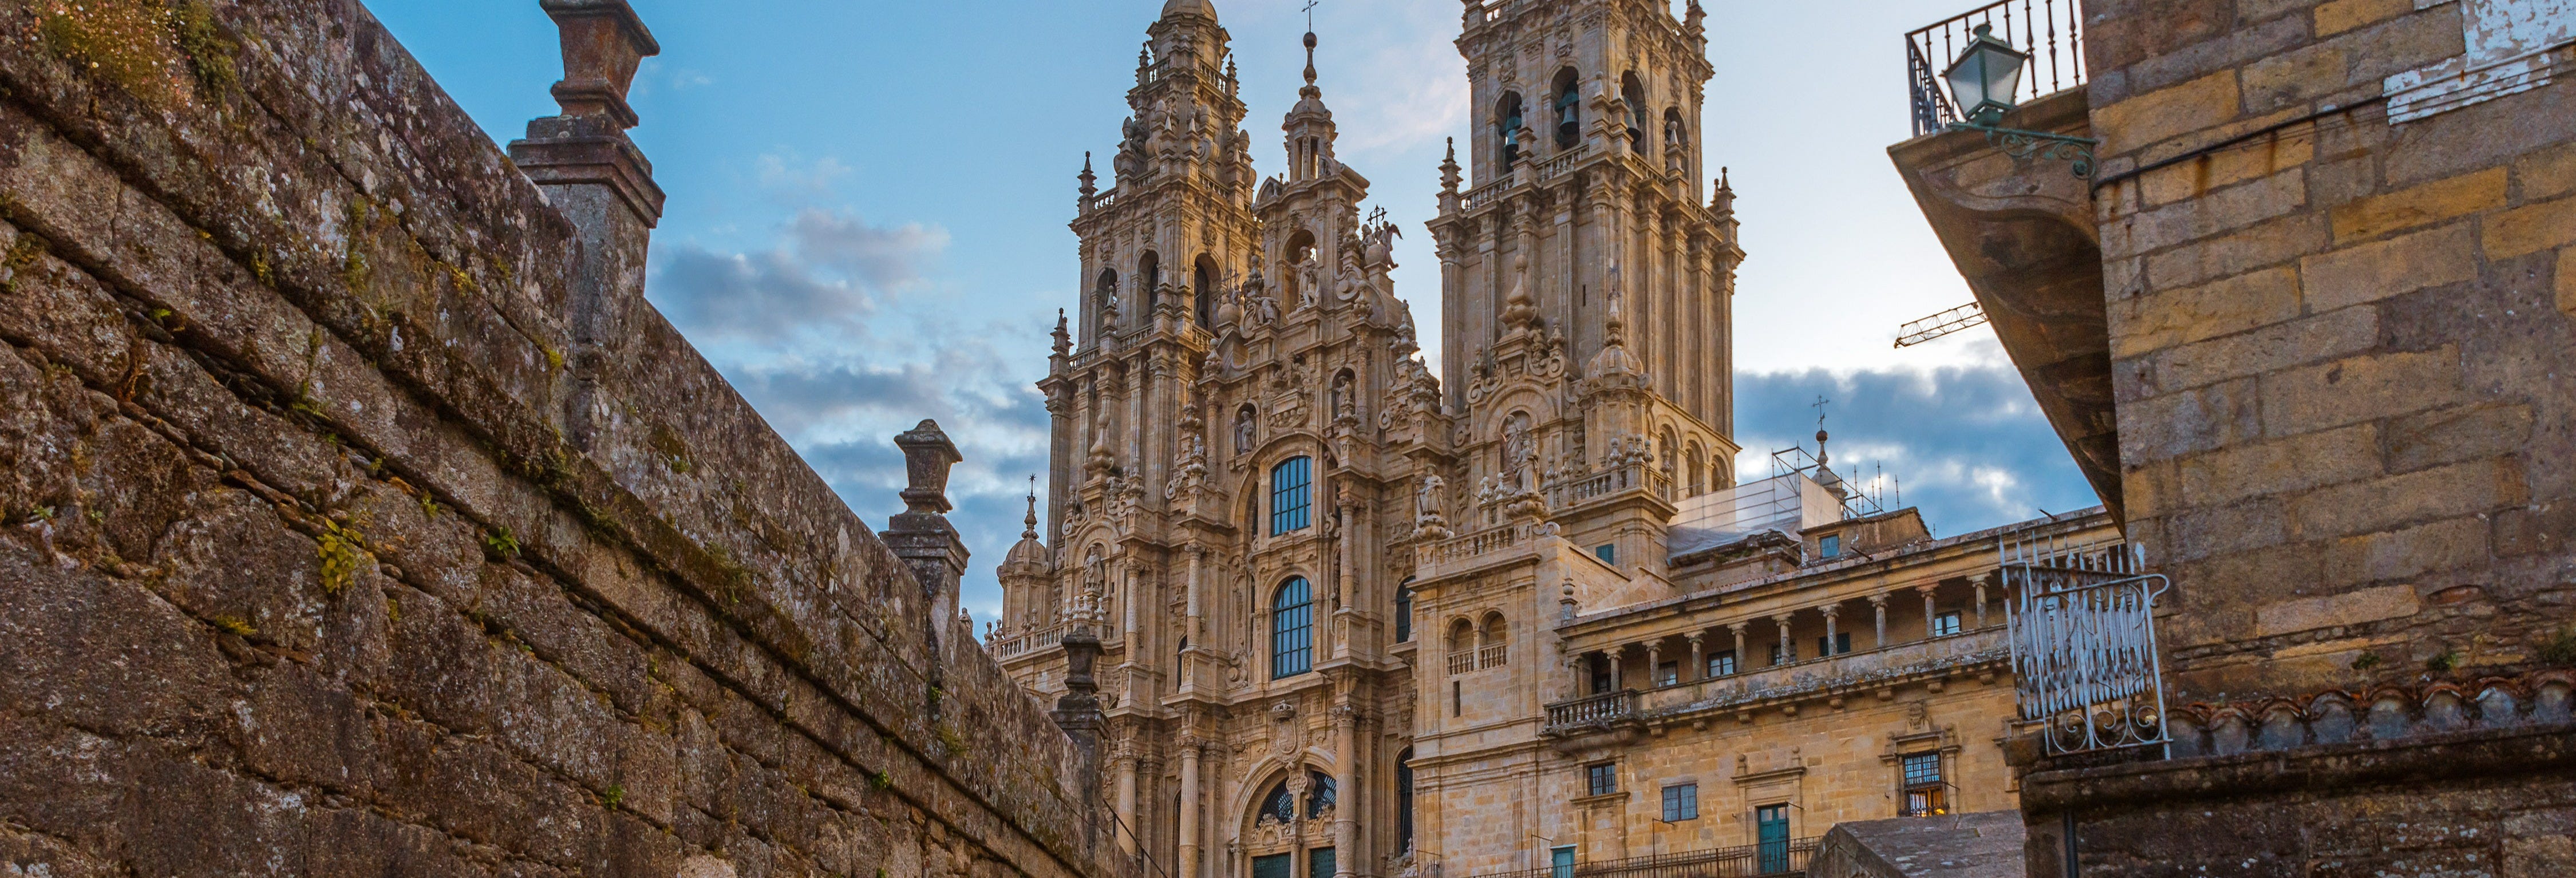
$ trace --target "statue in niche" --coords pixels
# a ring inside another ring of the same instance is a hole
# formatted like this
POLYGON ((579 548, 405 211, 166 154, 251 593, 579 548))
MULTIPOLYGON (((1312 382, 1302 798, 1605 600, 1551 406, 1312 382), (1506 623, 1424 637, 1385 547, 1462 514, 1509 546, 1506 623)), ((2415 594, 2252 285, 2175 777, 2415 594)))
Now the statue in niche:
POLYGON ((1508 473, 1517 474, 1536 457, 1536 443, 1531 429, 1529 416, 1524 412, 1514 412, 1506 421, 1504 432, 1502 468, 1508 473))
POLYGON ((1289 305, 1292 310, 1303 309, 1315 303, 1320 286, 1321 264, 1317 255, 1310 251, 1294 267, 1297 282, 1292 291, 1297 299, 1289 305))
POLYGON ((1253 409, 1248 406, 1240 410, 1234 424, 1234 439, 1235 453, 1239 455, 1250 453, 1253 449, 1257 427, 1253 409))

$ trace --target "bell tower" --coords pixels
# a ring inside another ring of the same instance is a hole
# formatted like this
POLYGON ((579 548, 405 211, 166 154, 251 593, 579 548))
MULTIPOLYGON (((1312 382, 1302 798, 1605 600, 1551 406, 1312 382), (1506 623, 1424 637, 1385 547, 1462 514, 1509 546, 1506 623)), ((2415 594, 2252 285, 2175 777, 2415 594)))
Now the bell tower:
POLYGON ((1704 185, 1701 104, 1714 70, 1706 60, 1705 11, 1693 0, 1678 19, 1664 0, 1466 0, 1459 49, 1467 62, 1473 101, 1466 164, 1445 162, 1439 216, 1432 223, 1443 268, 1444 381, 1451 405, 1469 413, 1474 455, 1470 476, 1494 478, 1503 493, 1544 491, 1551 516, 1579 543, 1617 546, 1602 555, 1642 559, 1653 554, 1678 501, 1733 485, 1731 303, 1739 250, 1730 191, 1723 179, 1704 185), (1477 411, 1510 394, 1515 382, 1570 402, 1562 406, 1522 406, 1490 417, 1477 411), (1605 474, 1641 495, 1614 516, 1584 481, 1605 474))

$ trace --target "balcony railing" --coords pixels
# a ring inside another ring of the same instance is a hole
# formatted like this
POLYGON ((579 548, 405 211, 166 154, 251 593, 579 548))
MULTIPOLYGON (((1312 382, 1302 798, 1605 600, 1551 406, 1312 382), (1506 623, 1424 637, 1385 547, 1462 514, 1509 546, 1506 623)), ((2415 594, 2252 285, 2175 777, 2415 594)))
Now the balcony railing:
POLYGON ((996 640, 992 645, 991 654, 997 658, 1012 658, 1034 650, 1058 644, 1063 636, 1062 626, 1054 626, 996 640))
POLYGON ((1508 644, 1494 644, 1481 647, 1477 650, 1477 669, 1490 669, 1504 666, 1508 659, 1508 644))
POLYGON ((1656 496, 1667 501, 1673 500, 1672 479, 1650 463, 1638 463, 1612 468, 1597 473, 1555 479, 1546 486, 1549 508, 1559 510, 1570 509, 1598 499, 1638 488, 1649 490, 1656 496))
POLYGON ((2080 0, 2003 0, 1907 34, 1907 48, 1913 129, 1916 136, 1937 132, 1964 117, 1940 77, 1973 41, 1976 27, 1991 26, 1993 35, 2032 55, 2015 96, 2018 103, 2085 84, 2086 66, 2082 45, 2080 0))
POLYGON ((1547 731, 1552 733, 1592 726, 1607 726, 1618 722, 1635 719, 1638 715, 1639 693, 1634 690, 1624 690, 1547 706, 1547 731))
POLYGON ((1842 692, 1871 690, 1905 680, 1984 668, 1996 670, 2007 668, 2011 656, 2002 624, 1957 634, 1898 643, 1884 647, 1744 671, 1737 674, 1658 688, 1642 693, 1641 713, 1660 720, 1699 713, 1741 710, 1748 706, 1829 696, 1842 692))
POLYGON ((1661 878, 1756 878, 1804 874, 1821 844, 1821 837, 1799 839, 1614 860, 1581 862, 1564 871, 1545 867, 1479 875, 1472 878, 1661 878))
POLYGON ((1469 673, 1475 670, 1475 652, 1471 649, 1462 649, 1448 653, 1446 665, 1448 675, 1455 676, 1469 673))

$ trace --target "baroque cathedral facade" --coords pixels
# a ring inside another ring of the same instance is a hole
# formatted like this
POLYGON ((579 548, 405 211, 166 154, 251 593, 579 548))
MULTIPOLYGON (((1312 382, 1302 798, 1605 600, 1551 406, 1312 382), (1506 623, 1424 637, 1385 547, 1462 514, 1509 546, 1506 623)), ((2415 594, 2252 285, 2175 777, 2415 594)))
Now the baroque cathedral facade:
POLYGON ((1459 45, 1473 86, 1473 132, 1445 163, 1433 235, 1441 265, 1441 374, 1419 356, 1416 316, 1392 287, 1394 225, 1363 214, 1369 179, 1336 158, 1337 128, 1309 53, 1304 86, 1282 125, 1289 167, 1268 178, 1255 171, 1229 36, 1209 0, 1171 0, 1149 30, 1107 188, 1085 163, 1077 220, 1084 295, 1058 328, 1044 393, 1054 424, 1044 526, 1032 499, 1028 533, 999 569, 1006 607, 989 645, 1019 682, 1049 698, 1064 689, 1063 631, 1085 625, 1100 636, 1105 781, 1129 845, 1178 878, 1284 878, 1477 872, 1504 864, 1528 824, 1443 819, 1471 800, 1528 795, 1510 765, 1541 772, 1539 721, 1574 676, 1542 635, 1580 601, 1616 603, 1664 578, 1669 524, 1679 503, 1732 486, 1730 301, 1739 260, 1729 189, 1702 172, 1700 105, 1712 74, 1697 0, 1680 16, 1653 0, 1465 0, 1459 45))

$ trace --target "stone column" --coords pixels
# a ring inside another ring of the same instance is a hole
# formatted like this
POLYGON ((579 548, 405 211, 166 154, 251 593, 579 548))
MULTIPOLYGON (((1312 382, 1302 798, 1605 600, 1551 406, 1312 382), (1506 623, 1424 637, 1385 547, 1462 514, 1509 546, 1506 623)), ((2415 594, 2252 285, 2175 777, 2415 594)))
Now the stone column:
POLYGON ((1988 626, 1988 589, 1994 578, 1992 573, 1975 575, 1971 580, 1975 593, 1975 618, 1978 629, 1982 629, 1988 626))
POLYGON ((1206 548, 1193 541, 1184 548, 1187 555, 1186 582, 1186 619, 1185 634, 1189 649, 1181 656, 1178 685, 1185 691, 1197 685, 1198 665, 1193 654, 1207 646, 1204 622, 1205 606, 1204 594, 1205 582, 1204 572, 1206 548))
POLYGON ((1736 673, 1743 673, 1750 665, 1747 638, 1748 622, 1736 622, 1729 625, 1734 641, 1734 650, 1736 658, 1736 673))
POLYGON ((1609 665, 1612 692, 1624 691, 1624 654, 1627 647, 1623 645, 1605 651, 1609 665))
POLYGON ((1925 636, 1927 640, 1934 638, 1936 619, 1936 584, 1916 587, 1922 596, 1924 613, 1925 636))
POLYGON ((1332 718, 1335 730, 1338 771, 1334 829, 1336 878, 1350 878, 1358 856, 1358 816, 1363 805, 1358 771, 1357 736, 1358 710, 1346 703, 1333 709, 1332 718))
POLYGON ((1795 663, 1795 645, 1791 631, 1792 613, 1781 613, 1773 617, 1780 634, 1780 664, 1795 663))
POLYGON ((1120 746, 1113 763, 1117 786, 1115 805, 1119 828, 1118 834, 1120 851, 1133 857, 1138 848, 1136 809, 1138 761, 1132 741, 1120 746))
POLYGON ((1690 672, 1692 678, 1696 680, 1703 680, 1707 678, 1703 641, 1704 633, 1696 631, 1688 635, 1692 668, 1690 672))
POLYGON ((1200 812, 1203 806, 1200 785, 1201 750, 1205 743, 1194 733, 1187 733, 1181 737, 1180 797, 1178 865, 1178 878, 1200 878, 1200 812))
POLYGON ((1660 673, 1660 655, 1662 643, 1659 639, 1646 645, 1648 681, 1646 688, 1651 689, 1660 687, 1663 683, 1660 673))
POLYGON ((1826 628, 1823 654, 1827 656, 1837 654, 1838 615, 1841 607, 1838 603, 1821 608, 1825 618, 1826 628))

